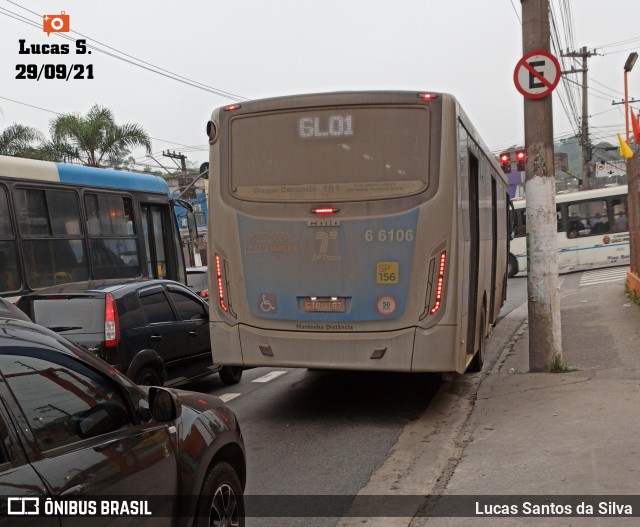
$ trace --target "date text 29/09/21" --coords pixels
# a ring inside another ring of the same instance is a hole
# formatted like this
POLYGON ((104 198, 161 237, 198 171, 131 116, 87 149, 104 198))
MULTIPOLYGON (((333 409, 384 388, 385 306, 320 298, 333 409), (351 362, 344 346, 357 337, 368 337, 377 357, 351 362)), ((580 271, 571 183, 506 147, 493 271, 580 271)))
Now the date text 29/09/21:
MULTIPOLYGON (((61 63, 57 64, 51 63, 42 64, 30 63, 22 63, 16 65, 16 79, 23 80, 27 79, 39 81, 43 79, 51 80, 58 79, 67 81, 71 79, 94 79, 93 64, 67 64, 61 63)), ((87 48, 86 40, 82 39, 77 40, 73 47, 69 44, 28 44, 25 39, 20 39, 18 53, 22 55, 40 56, 45 55, 68 55, 73 51, 77 55, 86 55, 91 54, 91 50, 87 48)))

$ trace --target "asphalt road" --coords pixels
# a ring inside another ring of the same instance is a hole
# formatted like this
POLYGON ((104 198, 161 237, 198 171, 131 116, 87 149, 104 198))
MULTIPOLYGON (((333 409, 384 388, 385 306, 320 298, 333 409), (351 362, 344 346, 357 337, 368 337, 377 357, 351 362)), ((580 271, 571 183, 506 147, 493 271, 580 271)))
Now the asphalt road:
MULTIPOLYGON (((240 420, 247 449, 248 479, 246 492, 250 506, 252 496, 272 496, 276 508, 287 503, 294 495, 342 495, 353 496, 369 482, 372 475, 388 459, 403 431, 427 413, 431 401, 438 392, 451 390, 455 383, 443 382, 439 374, 422 374, 367 373, 294 369, 255 368, 244 372, 242 380, 237 386, 226 387, 216 375, 184 388, 216 394, 228 402, 240 420)), ((247 518, 247 526, 299 526, 334 526, 338 519, 320 515, 310 518, 247 518)), ((526 276, 510 279, 507 301, 501 312, 501 318, 527 301, 526 276)), ((588 286, 587 272, 561 276, 562 290, 570 292, 588 286)))

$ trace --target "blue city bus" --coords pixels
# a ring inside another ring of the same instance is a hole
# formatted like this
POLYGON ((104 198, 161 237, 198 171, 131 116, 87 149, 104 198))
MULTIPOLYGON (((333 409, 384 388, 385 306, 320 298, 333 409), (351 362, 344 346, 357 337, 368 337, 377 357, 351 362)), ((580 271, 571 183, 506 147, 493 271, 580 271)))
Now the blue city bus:
POLYGON ((274 366, 355 370, 460 372, 482 368, 485 340, 506 298, 508 243, 508 199, 505 175, 456 99, 448 94, 389 91, 312 94, 244 102, 216 109, 207 127, 210 144, 208 262, 211 305, 210 314, 215 363, 239 366, 274 366))
POLYGON ((186 284, 185 267, 179 232, 167 183, 158 176, 4 156, 0 156, 0 296, 14 298, 38 289, 62 283, 96 279, 149 277, 172 279, 186 284))

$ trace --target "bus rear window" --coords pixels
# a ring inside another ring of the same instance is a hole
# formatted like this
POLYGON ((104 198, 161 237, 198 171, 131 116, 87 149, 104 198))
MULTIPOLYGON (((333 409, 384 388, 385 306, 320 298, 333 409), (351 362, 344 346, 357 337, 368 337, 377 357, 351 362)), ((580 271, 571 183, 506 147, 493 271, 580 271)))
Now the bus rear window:
POLYGON ((382 107, 352 108, 340 107, 333 109, 309 109, 259 115, 239 116, 231 120, 231 191, 237 198, 260 201, 323 201, 380 199, 410 195, 426 190, 428 183, 430 113, 426 107, 382 107))

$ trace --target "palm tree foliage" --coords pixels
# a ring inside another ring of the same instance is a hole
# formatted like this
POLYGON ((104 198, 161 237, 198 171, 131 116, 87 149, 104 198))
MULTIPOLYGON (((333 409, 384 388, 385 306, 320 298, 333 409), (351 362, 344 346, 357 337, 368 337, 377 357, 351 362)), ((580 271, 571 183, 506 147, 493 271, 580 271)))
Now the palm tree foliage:
POLYGON ((50 132, 53 140, 48 144, 50 148, 66 156, 79 160, 86 165, 95 167, 119 164, 129 154, 131 148, 144 147, 147 153, 151 153, 151 139, 142 126, 134 123, 117 124, 111 110, 96 104, 89 111, 85 116, 77 114, 63 114, 54 118, 50 123, 50 132))
POLYGON ((35 148, 33 142, 39 142, 43 140, 43 135, 37 130, 31 127, 19 124, 13 124, 0 132, 0 154, 5 155, 29 157, 29 154, 33 152, 35 148))

